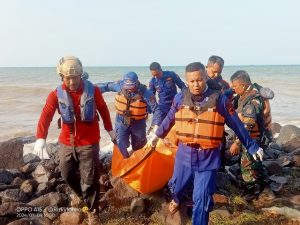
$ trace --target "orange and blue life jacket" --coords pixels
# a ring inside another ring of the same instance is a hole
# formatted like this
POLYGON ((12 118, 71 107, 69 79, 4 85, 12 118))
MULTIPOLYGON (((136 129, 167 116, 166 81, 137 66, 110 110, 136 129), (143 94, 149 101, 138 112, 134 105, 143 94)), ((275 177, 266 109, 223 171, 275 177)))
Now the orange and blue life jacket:
POLYGON ((144 99, 142 93, 136 93, 134 96, 130 97, 125 93, 127 91, 121 90, 115 97, 115 106, 117 113, 123 116, 127 116, 131 119, 139 120, 147 118, 148 113, 147 112, 147 103, 144 99))
POLYGON ((183 93, 183 104, 180 109, 180 110, 175 113, 175 124, 176 134, 179 141, 188 144, 199 145, 203 149, 210 149, 219 147, 222 142, 224 127, 225 120, 223 116, 217 112, 216 107, 217 100, 220 94, 220 91, 213 91, 211 95, 204 100, 205 102, 200 106, 194 105, 191 99, 191 94, 187 88, 183 93))

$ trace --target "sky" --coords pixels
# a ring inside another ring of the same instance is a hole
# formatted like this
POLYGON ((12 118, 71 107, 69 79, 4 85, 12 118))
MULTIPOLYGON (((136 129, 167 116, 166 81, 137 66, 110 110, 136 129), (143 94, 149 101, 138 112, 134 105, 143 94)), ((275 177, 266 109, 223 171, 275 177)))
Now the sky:
POLYGON ((300 1, 296 0, 197 0, 105 0, 3 0, 0 4, 0 67, 29 66, 55 66, 60 58, 67 55, 74 55, 80 58, 84 66, 147 66, 153 61, 159 61, 162 65, 173 66, 183 66, 191 62, 198 61, 206 63, 209 56, 214 55, 222 56, 225 60, 225 65, 267 65, 300 64, 300 1))

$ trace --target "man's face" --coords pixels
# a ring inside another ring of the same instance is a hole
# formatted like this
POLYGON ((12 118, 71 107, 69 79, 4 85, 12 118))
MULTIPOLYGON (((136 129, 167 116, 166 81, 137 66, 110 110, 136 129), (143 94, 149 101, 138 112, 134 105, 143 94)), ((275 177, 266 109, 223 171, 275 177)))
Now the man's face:
POLYGON ((206 72, 202 71, 195 71, 193 72, 186 72, 186 83, 189 89, 192 94, 197 95, 202 94, 205 90, 206 89, 206 85, 207 77, 206 72))
POLYGON ((158 79, 161 78, 163 73, 162 74, 162 70, 151 70, 151 72, 152 76, 158 78, 158 79))
POLYGON ((81 76, 63 76, 63 81, 64 83, 70 91, 75 91, 79 88, 81 79, 81 76))
POLYGON ((215 64, 208 64, 206 68, 207 73, 210 78, 213 79, 220 75, 222 72, 222 67, 217 63, 213 63, 215 64))
POLYGON ((231 87, 234 91, 236 94, 240 95, 240 96, 244 94, 247 88, 247 85, 241 81, 239 80, 236 80, 232 81, 231 87))

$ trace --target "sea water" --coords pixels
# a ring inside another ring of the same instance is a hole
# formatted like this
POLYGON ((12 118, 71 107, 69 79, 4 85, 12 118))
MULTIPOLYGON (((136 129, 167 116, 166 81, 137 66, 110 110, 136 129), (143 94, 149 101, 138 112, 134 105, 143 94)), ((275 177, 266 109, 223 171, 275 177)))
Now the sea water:
MULTIPOLYGON (((19 68, 21 67, 8 68, 2 67, 0 70, 0 142, 14 137, 35 135, 37 123, 43 106, 50 91, 56 88, 61 82, 61 78, 57 75, 54 67, 33 67, 19 68)), ((275 93, 274 99, 270 101, 272 113, 273 121, 282 124, 280 125, 291 124, 300 127, 300 87, 300 66, 275 65, 277 66, 225 66, 223 73, 223 78, 228 81, 231 75, 238 70, 246 70, 250 75, 252 82, 255 82, 265 87, 271 88, 275 93)), ((151 75, 148 67, 87 67, 83 69, 89 73, 89 80, 95 83, 120 80, 123 74, 129 71, 135 71, 138 75, 141 82, 148 85, 151 75)), ((60 131, 57 127, 58 114, 56 113, 49 129, 48 140, 57 140, 60 131)), ((113 103, 115 93, 104 93, 103 95, 111 114, 112 121, 114 124, 115 112, 113 103)), ((109 136, 103 128, 102 122, 100 122, 101 132, 101 140, 100 145, 105 147, 109 142, 109 136)), ((168 70, 175 71, 185 82, 184 71, 185 67, 163 67, 164 70, 168 70)))

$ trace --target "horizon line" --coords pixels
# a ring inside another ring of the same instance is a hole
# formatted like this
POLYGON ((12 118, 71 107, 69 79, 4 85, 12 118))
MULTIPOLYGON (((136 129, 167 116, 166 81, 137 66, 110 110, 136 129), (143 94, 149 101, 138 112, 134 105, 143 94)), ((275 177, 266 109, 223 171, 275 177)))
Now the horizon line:
MULTIPOLYGON (((300 66, 300 64, 239 64, 235 65, 224 65, 224 69, 226 67, 232 67, 243 66, 247 67, 252 66, 300 66)), ((149 65, 106 65, 108 66, 99 65, 93 66, 89 65, 87 66, 83 66, 84 68, 87 67, 101 67, 105 68, 112 67, 149 67, 149 65)), ((52 68, 57 66, 0 66, 0 68, 52 68)), ((184 67, 187 65, 162 65, 162 67, 184 67)))

